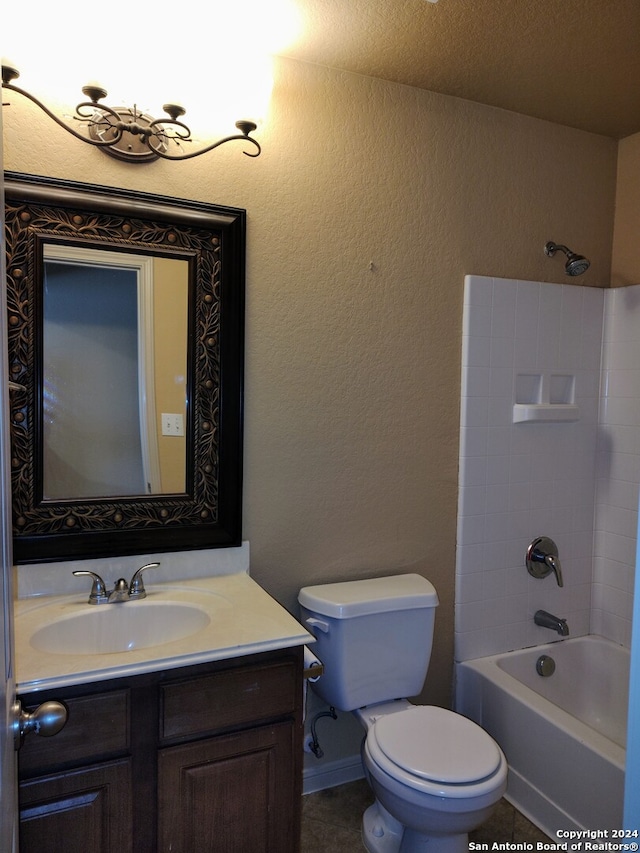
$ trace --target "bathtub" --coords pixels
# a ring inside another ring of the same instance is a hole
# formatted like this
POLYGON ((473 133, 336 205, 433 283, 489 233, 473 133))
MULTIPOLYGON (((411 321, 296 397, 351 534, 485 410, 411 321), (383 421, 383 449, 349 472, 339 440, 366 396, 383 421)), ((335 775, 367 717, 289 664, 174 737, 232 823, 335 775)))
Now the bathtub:
POLYGON ((502 747, 509 764, 507 799, 557 843, 557 830, 588 829, 621 829, 623 808, 626 720, 628 696, 629 651, 595 634, 456 664, 456 710, 482 725, 502 747), (536 663, 541 654, 551 656, 556 664, 555 674, 545 677, 537 674, 536 663))

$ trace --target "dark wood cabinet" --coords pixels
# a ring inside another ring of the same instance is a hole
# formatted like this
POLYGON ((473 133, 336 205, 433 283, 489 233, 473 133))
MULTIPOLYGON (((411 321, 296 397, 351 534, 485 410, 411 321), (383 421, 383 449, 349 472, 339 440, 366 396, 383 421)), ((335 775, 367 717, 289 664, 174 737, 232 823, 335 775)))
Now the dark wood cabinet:
POLYGON ((70 714, 65 729, 50 739, 28 736, 19 754, 20 853, 134 853, 295 853, 299 851, 302 749, 302 649, 293 649, 215 663, 22 696, 22 705, 31 708, 50 698, 65 702, 70 714))
POLYGON ((286 818, 297 791, 286 769, 291 765, 295 745, 295 731, 291 723, 284 722, 247 731, 162 750, 159 757, 159 850, 179 853, 214 850, 218 853, 273 853, 297 849, 292 826, 286 818))
POLYGON ((131 826, 131 800, 132 794, 130 760, 122 760, 46 776, 22 782, 20 786, 20 850, 56 853, 63 850, 68 853, 133 853, 131 826))

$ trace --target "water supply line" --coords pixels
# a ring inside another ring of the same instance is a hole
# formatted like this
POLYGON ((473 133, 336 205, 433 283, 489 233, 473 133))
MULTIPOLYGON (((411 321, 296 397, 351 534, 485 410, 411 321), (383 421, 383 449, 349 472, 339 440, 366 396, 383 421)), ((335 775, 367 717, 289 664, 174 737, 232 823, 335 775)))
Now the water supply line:
POLYGON ((310 734, 305 743, 305 748, 312 753, 319 759, 323 757, 324 753, 319 743, 316 731, 316 725, 319 719, 326 717, 330 717, 334 720, 337 720, 337 715, 334 707, 332 705, 328 711, 319 712, 313 719, 310 726, 310 734))

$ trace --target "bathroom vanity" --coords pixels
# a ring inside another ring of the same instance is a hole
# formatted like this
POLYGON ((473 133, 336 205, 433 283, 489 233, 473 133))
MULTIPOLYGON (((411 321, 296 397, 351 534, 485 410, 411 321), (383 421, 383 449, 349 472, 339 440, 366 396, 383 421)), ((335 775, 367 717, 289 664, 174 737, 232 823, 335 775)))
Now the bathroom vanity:
POLYGON ((24 706, 36 705, 48 699, 63 701, 70 714, 65 728, 52 738, 27 738, 19 754, 20 851, 38 853, 44 849, 77 853, 121 853, 142 851, 258 853, 298 851, 300 823, 302 739, 302 650, 298 648, 99 683, 20 695, 24 706))
MULTIPOLYGON (((17 567, 15 681, 25 713, 52 699, 66 705, 67 724, 52 737, 27 736, 18 756, 21 852, 46 853, 165 853, 295 853, 298 847, 301 788, 303 644, 314 639, 248 575, 248 543, 242 543, 242 425, 246 216, 245 210, 134 191, 8 172, 4 183, 9 303, 8 348, 11 381, 13 552, 17 567), (57 414, 47 413, 42 389, 52 382, 66 393, 72 384, 62 373, 71 353, 84 370, 74 397, 60 397, 57 414), (125 398, 93 393, 113 373, 114 355, 133 381, 125 398), (91 334, 90 356, 83 348, 88 320, 107 309, 117 320, 100 346, 91 334), (128 299, 114 307, 112 277, 124 272, 128 299), (83 426, 77 415, 95 397, 104 408, 83 426), (75 305, 95 292, 96 299, 77 324, 75 305), (134 592, 134 576, 146 572, 147 596, 134 592), (176 377, 171 396, 155 379, 176 377), (88 449, 78 455, 80 436, 90 436, 88 449), (131 439, 125 439, 122 423, 132 423, 131 439), (120 443, 101 439, 100 427, 120 443), (74 411, 73 426, 59 414, 74 411), (79 456, 88 463, 77 477, 79 456), (125 357, 123 339, 133 342, 125 357), (117 427, 107 424, 116 411, 117 427)), ((21 717, 21 728, 37 730, 38 720, 21 717)))
POLYGON ((76 618, 125 613, 126 608, 144 608, 145 602, 87 607, 85 596, 64 596, 18 602, 16 620, 18 695, 27 711, 52 698, 65 704, 69 718, 61 732, 50 738, 27 736, 18 755, 21 852, 120 853, 131 852, 216 853, 296 853, 299 849, 302 759, 303 643, 312 639, 297 622, 243 572, 227 576, 149 587, 149 605, 160 608, 163 596, 183 602, 189 596, 212 615, 209 624, 188 637, 155 646, 107 653, 48 653, 33 647, 41 627, 71 625, 76 618))

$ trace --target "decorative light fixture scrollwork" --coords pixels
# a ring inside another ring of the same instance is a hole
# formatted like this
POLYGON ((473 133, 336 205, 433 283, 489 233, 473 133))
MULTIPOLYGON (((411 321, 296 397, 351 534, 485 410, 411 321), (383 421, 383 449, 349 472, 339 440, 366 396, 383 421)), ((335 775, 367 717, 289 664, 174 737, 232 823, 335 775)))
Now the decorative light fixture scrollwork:
POLYGON ((169 103, 162 106, 167 117, 156 119, 139 111, 136 106, 132 108, 119 107, 113 108, 99 102, 107 97, 107 91, 98 84, 92 83, 82 87, 82 92, 89 99, 76 105, 73 119, 84 124, 87 129, 87 135, 77 131, 57 116, 35 96, 13 83, 19 76, 19 71, 11 65, 2 63, 2 89, 20 94, 30 100, 55 122, 79 140, 94 145, 114 157, 130 162, 145 162, 159 158, 174 160, 187 160, 206 153, 230 141, 238 140, 251 143, 255 148, 255 152, 243 151, 249 157, 259 157, 262 148, 257 140, 249 135, 258 127, 253 121, 239 120, 234 124, 240 133, 225 137, 194 151, 185 151, 181 146, 192 141, 190 128, 179 119, 186 113, 182 105, 169 103))

